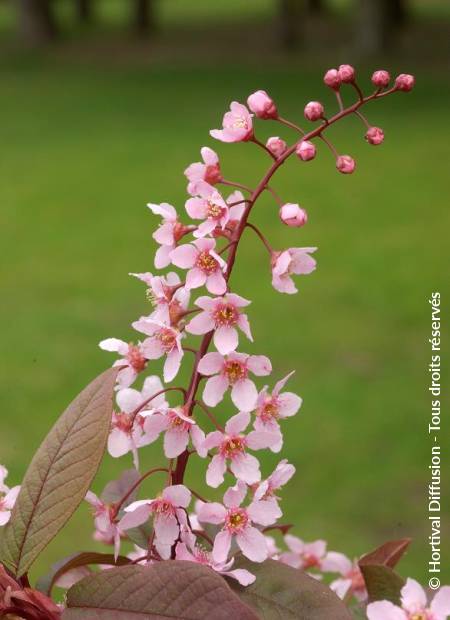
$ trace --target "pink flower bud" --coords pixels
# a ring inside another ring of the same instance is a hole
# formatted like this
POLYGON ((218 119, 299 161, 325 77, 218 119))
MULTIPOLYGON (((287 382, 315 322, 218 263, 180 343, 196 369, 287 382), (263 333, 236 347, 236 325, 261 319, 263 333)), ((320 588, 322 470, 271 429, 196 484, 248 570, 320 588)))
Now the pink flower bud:
POLYGON ((282 139, 278 137, 269 137, 266 143, 266 146, 274 156, 279 157, 284 153, 287 147, 286 142, 282 139))
POLYGON ((382 129, 377 127, 372 126, 368 130, 365 136, 366 139, 368 143, 373 145, 377 145, 381 144, 384 140, 384 133, 382 129))
POLYGON ((277 110, 274 102, 264 90, 259 90, 249 96, 247 100, 247 103, 251 111, 259 118, 267 120, 268 119, 276 119, 278 116, 277 110))
POLYGON ((384 88, 388 86, 391 78, 389 73, 387 71, 383 70, 378 70, 373 73, 373 74, 371 79, 373 84, 378 88, 384 88))
POLYGON ((315 101, 311 101, 305 106, 304 111, 304 115, 307 120, 314 121, 318 120, 322 117, 324 113, 324 109, 323 105, 319 102, 315 101))
POLYGON ((306 224, 307 220, 307 214, 305 210, 301 208, 298 204, 291 203, 287 203, 282 205, 280 209, 279 214, 281 221, 288 226, 293 227, 300 227, 306 224))
POLYGON ((354 172, 356 164, 353 158, 348 155, 340 155, 337 159, 336 163, 336 167, 338 171, 344 174, 350 174, 354 172))
POLYGON ((415 84, 415 80, 414 76, 407 74, 401 74, 397 76, 395 81, 395 85, 397 89, 405 92, 408 92, 412 90, 415 84))
POLYGON ((316 147, 312 142, 308 141, 302 141, 297 145, 296 149, 296 153, 299 158, 303 161, 308 161, 313 159, 316 155, 316 147))
POLYGON ((351 83, 354 81, 355 77, 355 70, 352 66, 347 64, 342 64, 344 65, 340 65, 338 71, 340 79, 343 83, 351 83))
POLYGON ((341 78, 337 69, 329 69, 325 74, 323 80, 326 85, 334 90, 339 90, 341 83, 341 78))

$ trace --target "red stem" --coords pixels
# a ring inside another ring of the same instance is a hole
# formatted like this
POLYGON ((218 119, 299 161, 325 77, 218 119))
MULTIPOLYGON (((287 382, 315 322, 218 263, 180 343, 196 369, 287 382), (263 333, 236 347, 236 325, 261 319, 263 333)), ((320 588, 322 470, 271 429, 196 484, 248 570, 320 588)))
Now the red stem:
POLYGON ((127 500, 132 494, 140 485, 144 480, 153 474, 159 472, 169 472, 169 469, 160 467, 158 468, 154 468, 148 471, 144 474, 137 480, 120 500, 119 502, 115 504, 114 509, 113 515, 111 520, 113 520, 117 515, 121 508, 127 500))

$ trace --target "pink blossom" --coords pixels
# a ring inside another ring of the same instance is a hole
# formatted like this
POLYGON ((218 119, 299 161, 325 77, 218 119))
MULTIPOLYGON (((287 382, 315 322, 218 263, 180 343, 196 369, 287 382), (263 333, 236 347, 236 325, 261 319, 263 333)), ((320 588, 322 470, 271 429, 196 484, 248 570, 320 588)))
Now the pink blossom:
POLYGON ((137 345, 129 344, 117 338, 109 338, 98 343, 101 349, 112 352, 118 352, 122 357, 113 364, 113 366, 125 366, 119 372, 117 378, 117 383, 119 388, 125 388, 130 386, 135 380, 138 374, 146 368, 147 364, 147 358, 143 350, 142 344, 138 343, 137 345))
POLYGON ((322 118, 324 114, 324 109, 323 105, 319 102, 316 101, 312 101, 305 105, 304 111, 304 115, 307 120, 314 121, 318 120, 322 118))
POLYGON ((167 326, 165 323, 146 317, 142 317, 137 321, 132 323, 133 328, 149 336, 142 344, 142 349, 147 359, 159 359, 165 355, 166 359, 164 365, 164 380, 166 383, 172 381, 178 373, 184 352, 181 345, 181 341, 183 334, 176 328, 167 326))
POLYGON ((401 91, 408 92, 412 90, 415 84, 415 80, 414 76, 407 74, 401 74, 396 77, 395 82, 395 87, 401 91))
POLYGON ((338 171, 344 174, 350 174, 354 172, 356 165, 355 160, 351 156, 347 155, 339 155, 336 161, 336 167, 338 171))
POLYGON ((151 400, 144 410, 140 411, 138 415, 132 416, 133 412, 146 400, 163 389, 160 379, 156 376, 150 376, 145 379, 142 391, 126 388, 117 392, 116 399, 120 412, 113 412, 111 428, 108 440, 108 451, 111 456, 118 458, 132 451, 135 468, 139 469, 138 449, 152 442, 145 434, 143 427, 145 416, 151 414, 154 409, 163 408, 168 406, 163 393, 151 400))
POLYGON ((278 560, 279 558, 280 550, 277 545, 275 539, 271 536, 265 535, 266 542, 268 550, 268 557, 271 559, 278 560))
POLYGON ((388 601, 379 601, 369 604, 367 608, 367 614, 368 620, 446 620, 450 615, 450 586, 441 587, 432 600, 430 604, 427 603, 427 597, 424 590, 417 581, 409 578, 401 591, 401 608, 388 601))
POLYGON ((205 296, 200 297, 196 300, 195 304, 202 309, 202 312, 193 318, 186 326, 186 331, 192 334, 198 335, 202 335, 214 330, 214 343, 217 349, 221 354, 225 355, 235 350, 238 345, 238 327, 242 330, 249 340, 253 341, 247 316, 240 309, 250 304, 251 302, 235 294, 229 293, 222 297, 212 298, 205 296))
POLYGON ((275 289, 280 292, 290 294, 296 293, 297 289, 291 277, 293 274, 300 275, 310 274, 316 267, 316 261, 309 255, 318 249, 310 246, 309 248, 293 248, 280 252, 273 252, 272 257, 272 284, 275 289))
POLYGON ((85 498, 88 503, 92 506, 94 514, 95 534, 95 539, 108 544, 113 544, 115 557, 117 559, 120 549, 120 542, 123 535, 123 529, 120 525, 115 523, 115 512, 114 507, 105 503, 95 495, 92 491, 88 491, 85 498))
POLYGON ((290 552, 281 553, 279 560, 284 563, 298 569, 305 570, 315 569, 322 570, 323 563, 326 556, 326 542, 322 540, 317 540, 311 543, 307 543, 295 536, 288 534, 283 538, 290 552))
POLYGON ((204 237, 209 234, 217 227, 223 230, 226 226, 229 219, 229 210, 228 206, 218 191, 214 187, 203 181, 199 181, 196 186, 196 192, 197 196, 189 198, 186 203, 185 207, 188 214, 192 219, 200 219, 204 220, 197 229, 194 234, 195 237, 204 237))
POLYGON ((368 129, 366 133, 365 137, 368 143, 372 145, 377 145, 381 144, 384 140, 384 133, 382 129, 373 126, 368 129))
POLYGON ((296 153, 299 158, 303 161, 309 161, 315 158, 316 154, 316 147, 312 142, 303 140, 297 145, 296 149, 296 153))
POLYGON ((270 448, 274 452, 280 452, 283 439, 278 421, 295 415, 299 409, 302 403, 302 399, 296 394, 289 392, 280 393, 286 383, 293 373, 290 373, 283 379, 277 382, 271 394, 268 391, 266 385, 258 396, 257 400, 255 413, 256 417, 254 424, 255 430, 269 432, 278 436, 279 440, 270 448))
POLYGON ((199 181, 204 181, 210 185, 214 185, 218 183, 222 180, 222 177, 218 155, 209 147, 203 147, 200 152, 204 163, 197 162, 190 165, 184 172, 189 182, 188 185, 188 193, 194 196, 197 192, 197 185, 199 181))
POLYGON ((162 322, 168 325, 176 326, 188 308, 190 297, 190 292, 182 286, 180 286, 180 277, 174 272, 170 272, 165 276, 154 276, 148 273, 132 273, 130 274, 147 284, 147 297, 154 307, 154 310, 149 318, 162 322))
POLYGON ((275 136, 273 137, 269 137, 266 143, 266 147, 270 150, 270 152, 278 158, 286 151, 287 145, 285 141, 279 137, 275 136))
POLYGON ((223 118, 223 130, 211 130, 209 135, 223 142, 237 142, 250 140, 253 136, 253 131, 252 116, 244 105, 237 102, 232 102, 230 106, 230 111, 226 112, 223 118))
POLYGON ((171 259, 173 264, 180 268, 189 269, 186 279, 186 287, 188 290, 200 287, 206 285, 207 290, 212 294, 221 295, 225 293, 227 284, 223 274, 226 270, 226 263, 215 251, 216 243, 214 239, 196 239, 193 244, 189 244, 181 245, 171 252, 171 259))
POLYGON ((155 563, 153 562, 155 561, 148 557, 148 551, 143 550, 140 546, 134 545, 133 551, 127 554, 127 558, 131 560, 133 563, 145 566, 155 563))
POLYGON ((371 79, 373 84, 378 88, 384 88, 388 86, 391 78, 389 73, 387 71, 383 70, 378 70, 373 73, 373 74, 371 79))
POLYGON ((155 535, 155 546, 162 559, 169 559, 171 548, 179 537, 180 526, 187 526, 186 509, 189 505, 191 500, 191 492, 183 485, 173 485, 165 488, 157 498, 153 499, 135 501, 125 508, 125 513, 118 525, 124 530, 131 529, 145 523, 153 514, 153 524, 155 535))
POLYGON ((175 560, 189 561, 205 565, 222 575, 236 579, 241 585, 245 586, 249 585, 255 581, 255 576, 245 569, 238 569, 230 570, 234 562, 234 559, 218 562, 214 560, 212 553, 207 551, 202 547, 196 544, 196 539, 194 534, 190 531, 186 529, 181 535, 181 541, 177 543, 175 560))
POLYGON ((193 228, 187 227, 179 222, 176 210, 173 206, 167 203, 155 204, 150 203, 146 206, 156 215, 161 215, 163 219, 162 223, 153 235, 154 240, 162 246, 156 251, 154 263, 156 268, 161 269, 167 267, 170 263, 170 253, 176 246, 178 241, 188 232, 193 228))
POLYGON ((241 507, 247 491, 246 485, 238 480, 237 485, 228 489, 224 496, 224 505, 216 502, 203 504, 199 509, 199 521, 218 525, 223 523, 223 527, 215 538, 212 553, 215 562, 226 562, 233 538, 244 555, 252 561, 257 562, 264 562, 268 556, 267 542, 263 534, 252 523, 256 523, 263 526, 269 526, 275 522, 276 516, 270 513, 261 502, 252 502, 247 508, 241 507))
POLYGON ((363 601, 367 599, 367 592, 363 576, 356 560, 353 562, 342 553, 333 552, 329 552, 322 563, 322 570, 325 572, 335 572, 340 573, 342 577, 330 583, 330 587, 342 600, 348 595, 354 595, 359 601, 363 601))
POLYGON ((242 434, 250 422, 250 413, 242 412, 230 417, 225 426, 225 431, 214 431, 208 434, 202 447, 207 451, 214 448, 218 448, 218 454, 214 455, 209 464, 206 477, 206 481, 209 486, 216 488, 223 482, 228 461, 230 464, 230 469, 237 479, 252 485, 261 479, 258 459, 246 452, 247 448, 254 450, 265 449, 278 438, 266 432, 251 431, 247 436, 242 434))
POLYGON ((279 215, 282 222, 288 226, 293 227, 301 227, 307 223, 307 214, 305 210, 301 208, 298 204, 290 203, 286 203, 280 207, 279 215))
POLYGON ((247 103, 249 108, 258 118, 266 120, 269 119, 274 119, 278 118, 277 108, 274 102, 265 90, 259 90, 248 96, 247 103))
POLYGON ((20 486, 15 486, 11 489, 4 483, 8 475, 8 471, 4 466, 0 465, 0 528, 9 522, 11 516, 11 512, 13 508, 20 490, 20 486))
POLYGON ((197 452, 200 456, 205 457, 207 452, 203 447, 205 436, 203 432, 192 417, 188 417, 185 413, 183 407, 177 407, 159 411, 146 418, 144 422, 145 439, 150 443, 154 442, 164 431, 164 453, 167 458, 176 458, 187 448, 190 437, 197 452))
POLYGON ((280 489, 290 480, 295 473, 295 467, 288 463, 286 459, 279 462, 275 469, 269 477, 257 485, 254 492, 254 500, 264 502, 273 514, 279 513, 277 519, 283 515, 278 504, 279 498, 276 493, 280 489))
POLYGON ((326 85, 334 90, 339 90, 341 83, 341 78, 340 74, 338 70, 333 68, 327 71, 324 76, 323 80, 326 85))
POLYGON ((338 71, 339 75, 340 78, 343 83, 350 83, 354 82, 355 78, 355 71, 354 67, 348 64, 341 64, 339 67, 338 71))
POLYGON ((265 376, 270 374, 272 369, 270 361, 266 356, 251 356, 243 353, 233 352, 224 357, 219 353, 212 352, 207 354, 199 361, 198 371, 209 378, 206 383, 203 395, 204 402, 208 405, 213 407, 222 401, 226 388, 231 387, 231 398, 236 407, 243 411, 250 411, 254 408, 257 397, 256 385, 248 378, 249 371, 258 376, 265 376))
MULTIPOLYGON (((230 236, 235 231, 239 224, 241 220, 246 207, 245 200, 243 195, 241 191, 236 191, 229 195, 226 201, 229 206, 229 218, 226 229, 230 236)), ((223 231, 217 231, 217 228, 215 232, 223 233, 223 231)))

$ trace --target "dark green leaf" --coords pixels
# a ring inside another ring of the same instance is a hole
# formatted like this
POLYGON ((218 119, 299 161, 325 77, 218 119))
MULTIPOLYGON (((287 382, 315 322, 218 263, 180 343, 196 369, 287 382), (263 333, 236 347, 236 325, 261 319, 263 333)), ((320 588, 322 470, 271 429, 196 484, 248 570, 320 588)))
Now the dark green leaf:
POLYGON ((245 605, 231 590, 224 579, 208 567, 197 563, 176 561, 157 562, 147 567, 135 565, 107 570, 84 579, 69 590, 67 597, 67 608, 63 614, 63 620, 165 620, 169 619, 186 620, 258 620, 258 616, 245 605))
POLYGON ((256 581, 251 586, 245 587, 240 586, 237 582, 230 580, 230 586, 240 597, 247 604, 254 609, 261 619, 266 620, 351 620, 351 616, 345 605, 327 586, 303 572, 281 563, 273 560, 268 560, 261 564, 255 564, 240 558, 235 567, 245 568, 256 576, 256 581))
POLYGON ((37 583, 36 588, 45 594, 49 596, 54 585, 59 578, 71 569, 92 565, 115 565, 120 566, 129 564, 130 560, 124 556, 119 556, 116 561, 113 554, 107 554, 92 552, 82 552, 72 555, 62 560, 55 564, 47 575, 39 579, 37 583))
POLYGON ((404 579, 394 572, 390 567, 381 565, 375 565, 362 564, 361 569, 369 595, 369 601, 388 600, 395 604, 400 603, 400 592, 405 583, 404 579))
POLYGON ((83 499, 95 475, 103 455, 111 423, 113 387, 119 368, 115 367, 104 372, 85 388, 60 417, 37 451, 26 473, 10 522, 2 530, 0 542, 0 560, 17 576, 23 575, 46 546, 69 519, 83 499))

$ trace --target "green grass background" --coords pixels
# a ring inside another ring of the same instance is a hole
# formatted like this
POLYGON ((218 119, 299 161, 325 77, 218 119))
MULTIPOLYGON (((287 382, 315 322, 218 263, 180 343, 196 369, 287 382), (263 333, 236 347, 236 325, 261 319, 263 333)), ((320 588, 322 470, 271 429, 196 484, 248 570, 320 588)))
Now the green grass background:
MULTIPOLYGON (((254 301, 248 312, 256 342, 244 350, 270 355, 276 379, 296 368, 291 388, 303 395, 304 405, 297 417, 286 422, 284 456, 297 466, 297 475, 284 492, 285 521, 295 523, 295 533, 307 539, 326 538, 332 548, 357 556, 388 539, 410 535, 415 541, 403 564, 403 572, 425 582, 428 558, 427 490, 431 444, 426 431, 430 413, 427 365, 429 361, 430 292, 441 289, 445 309, 448 278, 448 135, 443 129, 450 99, 450 86, 439 73, 413 57, 409 64, 392 59, 391 67, 417 73, 417 90, 378 102, 366 110, 370 120, 387 132, 384 146, 373 149, 363 141, 364 130, 357 119, 348 119, 330 132, 340 150, 354 155, 359 165, 355 176, 337 175, 330 154, 321 147, 317 160, 306 165, 293 160, 281 170, 273 185, 286 201, 297 201, 309 211, 309 224, 300 231, 280 226, 275 205, 265 196, 256 206, 254 218, 276 247, 317 245, 318 271, 298 281, 300 293, 292 298, 272 291, 265 249, 249 234, 240 248, 232 283, 235 291, 254 301)), ((1 18, 6 52, 0 61, 2 108, 0 170, 2 304, 0 308, 2 363, 0 461, 10 467, 10 483, 19 482, 33 453, 59 413, 90 379, 114 360, 96 347, 99 340, 109 336, 131 338, 130 321, 149 310, 141 285, 127 276, 127 272, 151 270, 155 247, 151 235, 157 221, 144 206, 148 202, 169 201, 181 210, 186 198, 183 171, 204 144, 218 148, 227 177, 254 185, 268 166, 266 159, 253 145, 214 145, 207 130, 218 126, 230 99, 244 100, 254 89, 265 88, 275 97, 284 116, 300 121, 305 102, 316 97, 335 105, 320 83, 323 69, 336 63, 336 55, 325 52, 309 61, 270 58, 264 69, 254 56, 212 49, 222 62, 198 54, 184 60, 160 41, 151 58, 133 62, 141 50, 121 53, 116 40, 103 31, 104 47, 100 53, 93 43, 82 49, 68 39, 59 51, 20 53, 8 41, 8 14, 1 18)), ((36 572, 75 550, 94 548, 87 507, 82 507, 37 563, 36 572)), ((106 458, 94 486, 96 490, 131 461, 106 458)), ((191 463, 186 477, 202 493, 204 462, 191 463)), ((158 465, 162 457, 160 443, 147 449, 142 465, 158 465)), ((258 136, 291 134, 269 122, 258 127, 258 136)), ((443 506, 443 562, 448 535, 448 496, 443 506)), ((359 65, 364 87, 375 65, 359 65)), ((266 474, 279 458, 269 455, 262 465, 266 474)), ((448 444, 448 423, 443 415, 442 445, 448 444)), ((442 481, 448 489, 448 456, 442 481)), ((149 495, 157 489, 155 480, 145 488, 149 495)), ((221 418, 231 413, 228 400, 221 418)), ((118 27, 112 16, 108 26, 118 27)))

